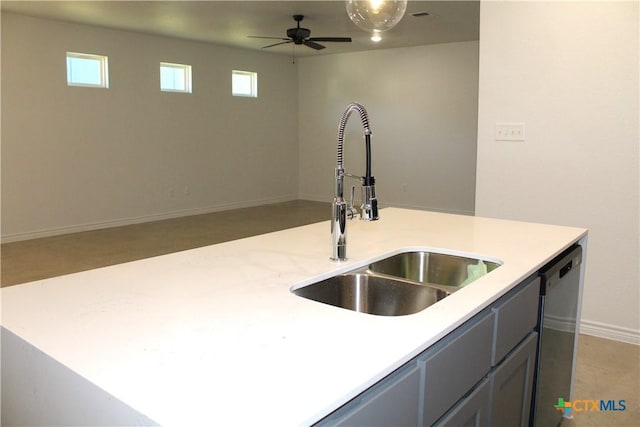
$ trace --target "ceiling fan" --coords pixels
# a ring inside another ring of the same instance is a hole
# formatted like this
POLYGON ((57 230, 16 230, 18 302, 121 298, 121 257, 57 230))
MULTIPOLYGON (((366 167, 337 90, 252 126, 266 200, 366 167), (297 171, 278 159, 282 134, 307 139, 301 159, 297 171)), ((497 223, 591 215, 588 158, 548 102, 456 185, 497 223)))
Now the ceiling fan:
POLYGON ((309 37, 311 33, 310 29, 300 27, 300 23, 303 19, 305 15, 293 15, 293 19, 297 22, 297 28, 290 28, 286 30, 287 38, 277 37, 255 36, 247 36, 253 38, 260 38, 282 40, 283 41, 262 47, 267 48, 283 44, 294 43, 297 45, 304 45, 316 50, 324 49, 326 47, 316 42, 350 42, 352 41, 350 37, 309 37))

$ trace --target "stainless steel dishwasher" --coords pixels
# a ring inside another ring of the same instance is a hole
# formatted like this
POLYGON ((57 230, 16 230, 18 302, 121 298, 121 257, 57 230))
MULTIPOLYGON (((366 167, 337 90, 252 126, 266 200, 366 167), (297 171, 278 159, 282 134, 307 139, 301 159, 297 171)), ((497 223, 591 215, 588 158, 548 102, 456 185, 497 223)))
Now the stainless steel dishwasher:
POLYGON ((576 244, 566 250, 540 270, 541 284, 539 306, 539 324, 538 362, 535 375, 535 390, 532 408, 531 425, 538 427, 558 427, 563 421, 563 408, 559 407, 559 399, 570 402, 571 381, 576 340, 576 327, 578 315, 578 305, 580 274, 580 265, 582 261, 582 247, 576 244))

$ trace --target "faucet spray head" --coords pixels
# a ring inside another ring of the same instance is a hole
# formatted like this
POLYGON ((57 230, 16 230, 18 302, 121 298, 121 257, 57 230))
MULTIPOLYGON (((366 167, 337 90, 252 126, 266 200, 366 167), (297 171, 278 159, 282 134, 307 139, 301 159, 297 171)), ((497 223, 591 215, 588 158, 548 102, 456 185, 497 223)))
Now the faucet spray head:
POLYGON ((371 176, 368 182, 363 183, 362 188, 362 194, 361 217, 362 220, 371 221, 378 220, 379 218, 377 200, 375 192, 375 179, 371 176))

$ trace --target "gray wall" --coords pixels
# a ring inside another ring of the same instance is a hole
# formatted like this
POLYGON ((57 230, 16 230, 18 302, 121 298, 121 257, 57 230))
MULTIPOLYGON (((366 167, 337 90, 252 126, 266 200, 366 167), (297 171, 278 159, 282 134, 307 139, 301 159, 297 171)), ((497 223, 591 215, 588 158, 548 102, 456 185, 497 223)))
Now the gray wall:
POLYGON ((180 40, 33 18, 2 12, 2 234, 5 239, 31 237, 295 199, 298 191, 297 92, 297 70, 288 57, 180 40), (66 85, 65 51, 101 54, 109 57, 110 89, 70 87, 66 85), (193 94, 159 92, 159 65, 161 61, 191 64, 193 68, 193 94), (231 69, 258 71, 259 99, 231 97, 231 69))
MULTIPOLYGON (((333 195, 333 172, 336 161, 336 140, 338 121, 349 102, 360 101, 368 110, 372 132, 372 170, 377 182, 377 195, 381 206, 397 206, 467 214, 474 214, 477 121, 478 41, 464 42, 303 58, 299 60, 300 196, 305 199, 330 200, 333 195)), ((345 168, 349 173, 364 175, 364 146, 360 121, 355 114, 349 121, 345 143, 345 168)))
MULTIPOLYGON (((302 198, 326 201, 331 200, 337 123, 348 102, 358 100, 370 110, 373 129, 374 168, 381 206, 392 205, 473 214, 474 206, 478 42, 455 43, 364 53, 302 58, 292 65, 291 57, 2 13, 2 238, 9 241, 302 198), (109 57, 110 89, 66 87, 65 51, 102 54, 109 57), (162 61, 192 64, 194 94, 160 93, 158 64, 162 61), (233 98, 230 86, 232 69, 258 71, 258 99, 233 98)), ((350 172, 364 173, 364 156, 356 120, 348 128, 346 166, 350 172)))

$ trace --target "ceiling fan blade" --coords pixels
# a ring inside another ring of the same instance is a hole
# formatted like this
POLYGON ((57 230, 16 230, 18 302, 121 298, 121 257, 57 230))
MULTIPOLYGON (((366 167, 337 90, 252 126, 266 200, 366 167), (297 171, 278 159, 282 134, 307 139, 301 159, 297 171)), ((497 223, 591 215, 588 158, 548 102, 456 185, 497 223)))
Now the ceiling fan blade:
POLYGON ((315 41, 308 39, 303 41, 303 44, 307 46, 316 50, 320 50, 325 48, 326 47, 322 45, 315 42, 315 41))
POLYGON ((308 39, 308 40, 312 41, 327 42, 350 42, 353 40, 349 37, 313 37, 308 39))
POLYGON ((265 46, 262 47, 262 49, 268 48, 284 44, 292 43, 292 40, 288 40, 286 41, 277 43, 265 46))
POLYGON ((283 40, 290 40, 287 38, 278 37, 260 36, 246 36, 249 38, 255 38, 266 39, 283 40))

